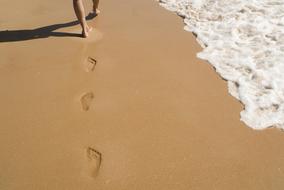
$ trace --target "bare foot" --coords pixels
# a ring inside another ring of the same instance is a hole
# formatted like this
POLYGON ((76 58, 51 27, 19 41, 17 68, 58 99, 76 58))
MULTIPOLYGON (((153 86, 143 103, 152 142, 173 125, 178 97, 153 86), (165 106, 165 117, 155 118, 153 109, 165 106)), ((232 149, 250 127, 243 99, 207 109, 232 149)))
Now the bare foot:
POLYGON ((100 14, 100 10, 95 7, 93 7, 93 11, 96 15, 100 14))
POLYGON ((86 38, 89 36, 89 32, 90 32, 94 29, 92 27, 86 26, 86 27, 84 30, 83 28, 82 35, 85 39, 86 38))

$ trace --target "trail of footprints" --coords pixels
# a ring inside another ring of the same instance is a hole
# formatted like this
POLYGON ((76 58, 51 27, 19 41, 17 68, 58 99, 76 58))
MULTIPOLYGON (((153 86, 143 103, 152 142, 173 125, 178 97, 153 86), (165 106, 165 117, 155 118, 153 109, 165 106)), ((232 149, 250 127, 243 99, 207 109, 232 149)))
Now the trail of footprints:
MULTIPOLYGON (((90 109, 92 101, 93 101, 94 97, 94 93, 92 92, 87 92, 83 94, 80 99, 81 105, 83 111, 88 111, 90 109)), ((89 57, 88 57, 84 64, 85 71, 88 72, 93 72, 95 69, 96 63, 97 65, 97 60, 93 59, 95 58, 89 57)))
MULTIPOLYGON (((89 173, 90 177, 95 178, 98 174, 99 170, 101 166, 102 158, 102 154, 98 151, 95 149, 91 147, 88 147, 86 150, 86 156, 88 160, 88 169, 89 167, 88 175, 89 173)), ((92 102, 94 99, 94 93, 90 91, 90 92, 83 93, 80 99, 81 106, 83 111, 89 111, 91 107, 92 102)), ((84 68, 86 72, 93 72, 97 63, 97 60, 91 57, 88 57, 86 61, 84 63, 84 68)))

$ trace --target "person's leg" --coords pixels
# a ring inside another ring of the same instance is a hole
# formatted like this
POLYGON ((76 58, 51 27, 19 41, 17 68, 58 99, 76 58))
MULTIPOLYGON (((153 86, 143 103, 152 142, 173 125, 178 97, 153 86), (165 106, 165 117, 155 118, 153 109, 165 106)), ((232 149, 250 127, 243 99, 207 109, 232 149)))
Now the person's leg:
POLYGON ((99 0, 93 0, 93 12, 97 14, 101 13, 100 12, 99 8, 98 10, 99 0))
POLYGON ((73 0, 73 5, 75 13, 82 27, 82 36, 84 37, 88 37, 88 33, 90 32, 92 28, 90 28, 87 24, 85 17, 85 13, 83 5, 82 0, 73 0))

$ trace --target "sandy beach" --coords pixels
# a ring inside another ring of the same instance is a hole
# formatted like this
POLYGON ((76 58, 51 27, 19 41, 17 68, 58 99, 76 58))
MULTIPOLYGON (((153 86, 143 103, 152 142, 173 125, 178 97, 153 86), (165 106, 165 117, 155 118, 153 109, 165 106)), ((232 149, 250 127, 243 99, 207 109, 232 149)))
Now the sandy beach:
MULTIPOLYGON (((100 4, 101 14, 87 22, 95 29, 87 40, 77 36, 81 31, 72 9, 72 2, 60 0, 53 2, 37 0, 29 0, 16 2, 4 0, 1 7, 0 32, 0 190, 7 190, 66 190, 90 189, 111 190, 205 190, 210 189, 223 190, 279 190, 284 188, 284 133, 277 129, 253 130, 240 121, 241 103, 228 94, 227 85, 218 75, 210 64, 197 58, 196 54, 201 48, 192 34, 183 30, 183 20, 173 13, 164 9, 154 0, 101 0, 100 4)), ((91 11, 91 1, 86 1, 85 6, 91 11)))

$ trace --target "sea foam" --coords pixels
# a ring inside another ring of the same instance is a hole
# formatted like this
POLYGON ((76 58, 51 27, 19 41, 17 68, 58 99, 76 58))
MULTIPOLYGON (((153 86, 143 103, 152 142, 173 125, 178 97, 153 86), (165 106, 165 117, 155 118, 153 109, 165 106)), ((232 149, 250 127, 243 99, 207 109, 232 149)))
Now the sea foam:
POLYGON ((284 129, 284 0, 180 0, 159 0, 162 6, 184 18, 185 30, 195 33, 197 36, 197 40, 204 49, 196 55, 202 59, 206 60, 215 67, 217 72, 227 81, 230 94, 242 102, 245 108, 241 113, 241 120, 253 129, 264 129, 270 127, 276 127, 284 129))

